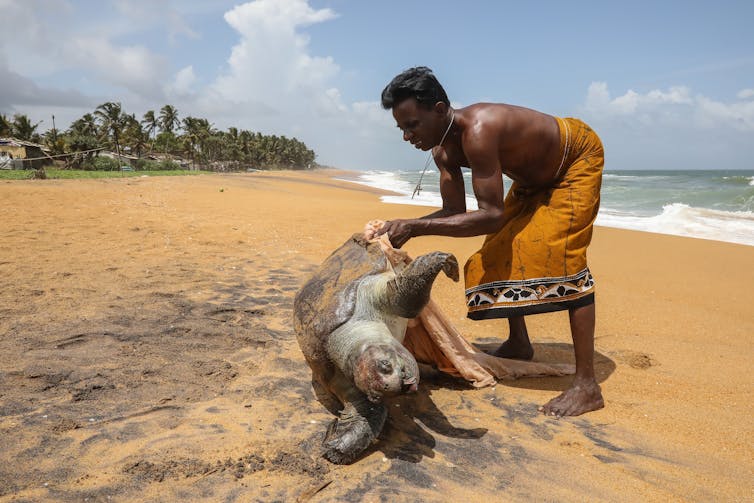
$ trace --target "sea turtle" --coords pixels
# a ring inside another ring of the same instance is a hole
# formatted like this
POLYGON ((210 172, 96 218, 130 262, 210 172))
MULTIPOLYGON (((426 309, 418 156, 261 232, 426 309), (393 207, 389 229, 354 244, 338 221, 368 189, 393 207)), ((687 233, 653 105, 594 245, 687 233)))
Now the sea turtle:
POLYGON ((416 317, 429 301, 431 285, 441 270, 456 282, 459 277, 458 262, 451 253, 433 252, 418 257, 407 265, 391 266, 378 241, 366 239, 365 234, 355 234, 329 256, 296 295, 294 302, 294 327, 300 347, 312 371, 314 384, 336 398, 342 407, 337 418, 329 425, 324 441, 324 457, 335 464, 351 463, 378 437, 387 416, 387 408, 382 402, 383 397, 416 391, 419 379, 418 366, 413 356, 401 343, 405 335, 408 319, 416 317))

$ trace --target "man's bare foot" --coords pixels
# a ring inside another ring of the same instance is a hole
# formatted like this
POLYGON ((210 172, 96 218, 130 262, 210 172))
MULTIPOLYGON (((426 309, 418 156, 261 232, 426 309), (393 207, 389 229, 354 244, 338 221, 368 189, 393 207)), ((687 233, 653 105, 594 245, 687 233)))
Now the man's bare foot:
POLYGON ((548 416, 576 416, 591 411, 600 409, 604 407, 604 402, 599 385, 593 380, 581 380, 577 379, 570 388, 557 397, 553 399, 543 406, 538 410, 548 416))
POLYGON ((524 343, 515 342, 509 339, 502 343, 495 351, 488 353, 493 356, 512 359, 523 360, 527 361, 532 360, 534 354, 534 350, 532 346, 528 341, 524 343))

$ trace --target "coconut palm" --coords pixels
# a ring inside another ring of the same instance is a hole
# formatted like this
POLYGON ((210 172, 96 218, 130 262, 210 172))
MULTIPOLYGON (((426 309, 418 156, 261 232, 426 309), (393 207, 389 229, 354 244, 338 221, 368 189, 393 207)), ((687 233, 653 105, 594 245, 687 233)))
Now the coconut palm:
MULTIPOLYGON (((316 154, 298 139, 284 136, 267 135, 231 127, 225 132, 217 131, 206 118, 187 117, 181 121, 178 117, 178 111, 171 105, 165 105, 160 109, 159 116, 152 110, 147 111, 139 122, 133 114, 125 114, 120 103, 108 102, 99 105, 93 113, 89 113, 74 121, 64 135, 58 135, 56 131, 46 134, 48 144, 56 151, 63 150, 73 152, 95 149, 101 145, 107 145, 115 150, 117 157, 122 157, 122 146, 128 146, 139 156, 148 148, 151 139, 151 149, 158 148, 166 153, 183 151, 191 158, 193 168, 198 162, 214 165, 215 169, 234 170, 250 166, 261 168, 305 169, 314 165, 316 154), (222 166, 217 165, 215 161, 223 161, 222 166)), ((24 140, 40 142, 40 137, 36 130, 40 123, 33 124, 26 115, 17 114, 11 119, 0 113, 0 136, 12 135, 24 140)), ((69 158, 72 165, 84 165, 94 154, 90 153, 69 158)))
POLYGON ((56 130, 50 129, 42 135, 44 143, 49 149, 52 155, 60 154, 64 153, 65 149, 65 140, 63 136, 59 134, 56 130))
POLYGON ((156 131, 159 126, 159 122, 153 110, 148 110, 143 116, 141 123, 146 130, 147 135, 151 138, 152 142, 151 143, 150 152, 154 149, 154 142, 156 131))
POLYGON ((181 125, 181 122, 179 118, 177 109, 171 105, 165 105, 160 109, 159 120, 159 126, 161 131, 173 133, 175 129, 181 125))
POLYGON ((202 161, 208 156, 209 139, 213 134, 214 130, 212 125, 206 118, 187 117, 182 120, 182 125, 184 132, 183 139, 185 151, 190 155, 192 162, 192 169, 194 169, 197 153, 202 161))
POLYGON ((180 126, 181 122, 179 118, 177 109, 171 105, 164 105, 160 111, 158 122, 162 133, 167 133, 167 137, 166 137, 164 153, 167 154, 168 141, 173 135, 174 130, 180 126))
POLYGON ((181 140, 173 132, 162 131, 155 136, 155 149, 162 152, 166 155, 171 152, 175 152, 180 150, 181 140))
MULTIPOLYGON (((83 116, 72 123, 70 127, 65 134, 68 149, 72 152, 83 152, 98 148, 100 144, 97 137, 97 125, 94 116, 88 113, 83 116)), ((95 155, 95 152, 87 152, 83 154, 77 154, 71 157, 66 157, 66 166, 77 169, 89 163, 95 155)))
POLYGON ((141 158, 142 153, 148 145, 149 139, 149 135, 136 118, 134 114, 126 115, 124 119, 124 133, 123 131, 124 144, 128 145, 131 149, 131 152, 136 154, 137 157, 141 158))
POLYGON ((182 120, 182 125, 184 132, 182 136, 185 151, 188 153, 192 163, 192 170, 195 166, 195 157, 197 148, 199 141, 200 132, 199 130, 198 119, 189 116, 182 120))
POLYGON ((78 134, 84 136, 96 136, 97 132, 97 126, 95 118, 92 114, 88 113, 72 123, 68 131, 68 134, 78 134))
POLYGON ((0 114, 0 137, 10 136, 12 133, 12 127, 11 122, 5 114, 0 114))
POLYGON ((39 142, 39 135, 36 130, 40 123, 33 124, 27 116, 23 114, 14 114, 11 126, 11 134, 18 139, 26 141, 39 142))
POLYGON ((120 103, 108 102, 98 106, 94 113, 95 117, 98 119, 102 135, 108 139, 112 138, 112 142, 115 147, 117 156, 120 160, 121 154, 120 139, 125 122, 124 116, 120 103))
POLYGON ((226 133, 218 132, 217 135, 220 140, 220 148, 221 150, 220 157, 224 160, 232 161, 230 165, 233 169, 239 169, 240 165, 240 161, 244 158, 244 154, 241 141, 241 133, 236 127, 230 127, 226 133))

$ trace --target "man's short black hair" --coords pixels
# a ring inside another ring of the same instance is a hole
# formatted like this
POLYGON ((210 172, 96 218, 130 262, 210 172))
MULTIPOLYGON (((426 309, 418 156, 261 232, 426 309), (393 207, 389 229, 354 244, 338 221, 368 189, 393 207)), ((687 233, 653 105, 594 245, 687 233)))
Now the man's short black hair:
POLYGON ((408 69, 395 77, 384 89, 381 96, 382 107, 387 110, 392 108, 407 98, 415 98, 418 104, 427 107, 432 107, 438 102, 443 102, 449 106, 450 102, 445 91, 437 79, 428 67, 421 66, 408 69))

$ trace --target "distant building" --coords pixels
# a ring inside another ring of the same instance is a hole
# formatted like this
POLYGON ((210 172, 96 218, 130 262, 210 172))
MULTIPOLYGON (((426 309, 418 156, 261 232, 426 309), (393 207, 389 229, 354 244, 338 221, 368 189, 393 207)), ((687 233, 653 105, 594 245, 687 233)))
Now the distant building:
POLYGON ((0 169, 38 169, 49 162, 48 157, 49 149, 43 145, 14 138, 0 138, 0 169))
POLYGON ((10 153, 4 151, 0 151, 0 169, 13 169, 13 159, 10 153))
POLYGON ((122 153, 118 154, 115 152, 105 150, 97 154, 102 157, 105 157, 114 159, 118 159, 122 162, 126 163, 130 161, 134 161, 139 159, 138 156, 122 153))

